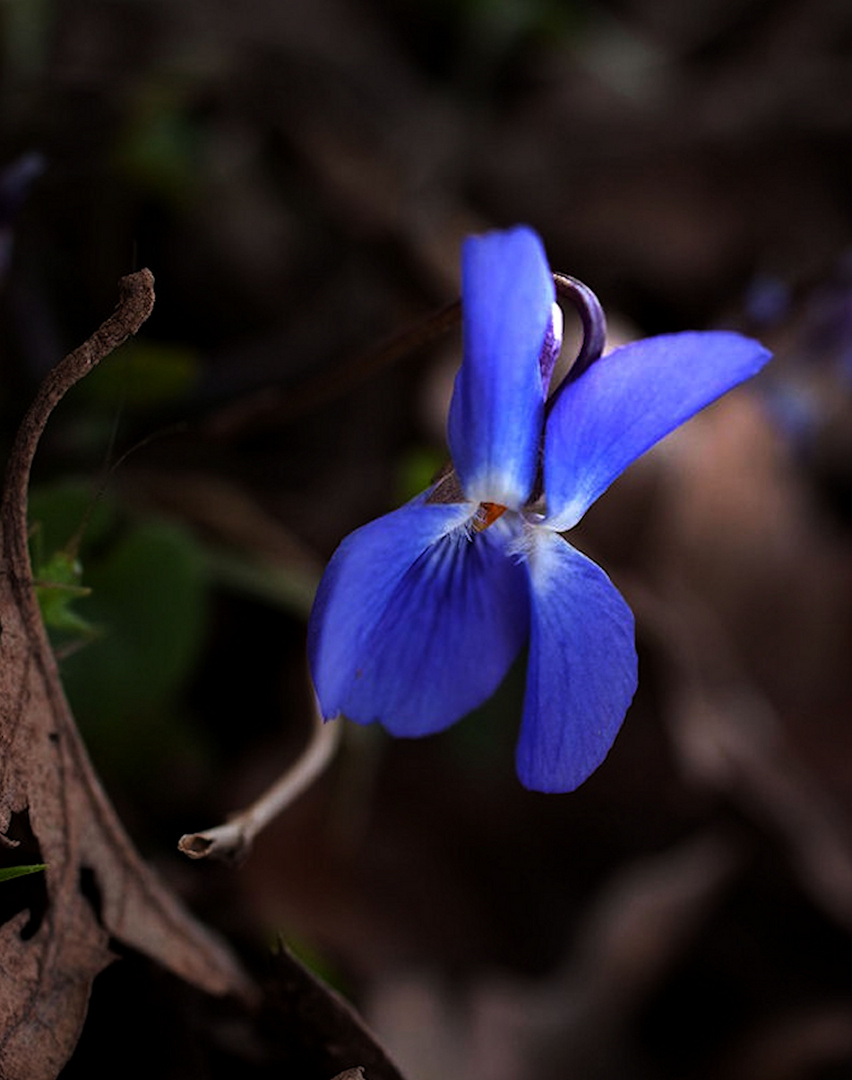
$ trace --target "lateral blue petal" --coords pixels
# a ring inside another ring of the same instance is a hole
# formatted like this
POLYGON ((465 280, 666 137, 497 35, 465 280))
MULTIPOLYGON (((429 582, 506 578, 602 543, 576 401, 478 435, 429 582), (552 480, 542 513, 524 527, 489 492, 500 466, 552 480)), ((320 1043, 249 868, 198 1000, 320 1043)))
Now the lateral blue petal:
POLYGON ((378 721, 394 735, 417 736, 443 730, 486 700, 494 692, 523 645, 528 631, 528 585, 523 568, 505 554, 511 530, 500 521, 484 532, 471 535, 463 524, 474 508, 420 503, 411 504, 356 531, 339 546, 323 578, 309 625, 309 656, 316 690, 326 719, 341 713, 360 724, 378 721))
POLYGON ((520 781, 530 789, 546 792, 562 792, 574 790, 596 769, 610 749, 637 686, 637 660, 634 643, 634 621, 630 609, 602 570, 555 533, 539 527, 527 562, 531 582, 530 613, 531 636, 524 712, 515 760, 520 781))
POLYGON ((464 246, 462 295, 464 358, 456 380, 449 416, 448 437, 454 464, 466 496, 475 502, 489 501, 517 509, 525 502, 534 484, 542 429, 545 392, 539 361, 551 317, 555 291, 541 240, 530 228, 520 227, 504 232, 496 232, 468 239, 464 246))
POLYGON ((632 461, 694 414, 734 386, 757 373, 770 358, 770 353, 755 341, 733 332, 683 332, 650 338, 617 349, 592 366, 574 382, 565 386, 548 420, 545 439, 544 478, 548 514, 547 525, 564 531, 576 524, 588 508, 632 461))

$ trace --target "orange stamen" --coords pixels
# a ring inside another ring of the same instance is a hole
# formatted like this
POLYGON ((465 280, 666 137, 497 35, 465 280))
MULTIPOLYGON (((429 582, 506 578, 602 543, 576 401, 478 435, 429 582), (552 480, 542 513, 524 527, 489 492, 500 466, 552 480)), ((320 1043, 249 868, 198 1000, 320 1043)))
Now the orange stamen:
POLYGON ((483 531, 492 525, 506 511, 507 507, 500 504, 488 502, 482 502, 479 505, 474 516, 472 525, 474 533, 483 531))

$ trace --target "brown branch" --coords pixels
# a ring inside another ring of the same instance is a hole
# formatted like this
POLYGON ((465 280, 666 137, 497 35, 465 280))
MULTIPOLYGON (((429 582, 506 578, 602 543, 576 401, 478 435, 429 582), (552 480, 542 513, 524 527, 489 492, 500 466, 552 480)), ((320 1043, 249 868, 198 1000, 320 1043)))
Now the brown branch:
POLYGON ((144 269, 120 279, 119 288, 119 301, 115 311, 91 337, 53 368, 42 383, 18 430, 7 464, 0 514, 3 530, 4 552, 8 572, 20 581, 29 581, 31 575, 28 548, 27 501, 30 471, 39 440, 53 410, 65 394, 107 356, 138 331, 152 311, 154 303, 154 279, 150 270, 144 269))

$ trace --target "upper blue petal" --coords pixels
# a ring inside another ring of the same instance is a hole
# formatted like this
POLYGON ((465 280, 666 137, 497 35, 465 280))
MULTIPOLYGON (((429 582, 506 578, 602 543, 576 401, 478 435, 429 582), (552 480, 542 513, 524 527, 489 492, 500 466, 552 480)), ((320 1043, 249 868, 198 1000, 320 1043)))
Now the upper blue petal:
POLYGON ((455 467, 466 496, 475 502, 489 501, 517 509, 525 502, 535 482, 542 429, 545 392, 539 360, 551 319, 555 290, 541 241, 530 228, 520 227, 504 232, 496 232, 468 239, 463 250, 462 297, 464 356, 456 381, 449 415, 448 438, 455 467))
POLYGON ((688 332, 649 338, 617 349, 587 369, 576 381, 564 387, 548 420, 545 439, 544 479, 549 525, 558 530, 570 529, 620 473, 650 447, 724 392, 758 372, 771 355, 757 342, 732 332, 688 332))
POLYGON ((309 624, 308 648, 313 677, 324 718, 342 713, 361 724, 379 720, 394 735, 419 736, 444 729, 484 702, 497 688, 528 634, 528 586, 523 568, 505 554, 511 527, 500 521, 482 533, 471 535, 463 524, 474 509, 470 504, 449 506, 416 501, 357 530, 340 545, 323 577, 309 624))
POLYGON ((606 755, 618 731, 637 686, 637 669, 632 612, 603 571, 556 533, 537 527, 527 563, 531 582, 531 635, 524 712, 516 756, 518 776, 526 787, 543 792, 572 791, 594 771, 606 755))

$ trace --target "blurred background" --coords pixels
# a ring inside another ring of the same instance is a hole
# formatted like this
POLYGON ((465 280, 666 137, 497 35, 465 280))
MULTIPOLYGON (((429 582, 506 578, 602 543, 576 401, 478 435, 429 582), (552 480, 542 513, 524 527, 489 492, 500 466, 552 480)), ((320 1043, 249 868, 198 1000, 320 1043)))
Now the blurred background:
MULTIPOLYGON (((142 852, 258 969, 280 936, 356 1004, 409 1079, 836 1080, 852 1075, 852 11, 842 0, 611 0, 2 0, 0 109, 0 436, 5 450, 40 378, 113 310, 119 277, 145 265, 156 275, 157 307, 140 335, 74 391, 53 417, 38 459, 31 508, 35 576, 48 586, 79 556, 86 597, 63 593, 47 614, 76 716, 104 781, 142 852), (457 333, 377 369, 361 358, 459 294, 459 246, 467 233, 520 222, 541 232, 553 267, 581 278, 601 296, 615 340, 674 330, 729 326, 758 336, 777 353, 771 368, 645 456, 592 510, 571 540, 605 566, 637 613, 641 688, 610 758, 577 794, 541 797, 520 789, 511 762, 522 693, 522 664, 493 701, 443 736, 408 743, 347 724, 338 756, 321 780, 269 829, 240 869, 182 861, 175 841, 250 801, 300 754, 312 722, 303 643, 311 597, 323 565, 343 535, 418 491, 445 459, 444 418, 460 349, 457 333)), ((131 1048, 123 1076, 281 1076, 281 1059, 196 1015, 129 958, 97 979, 88 1029, 66 1075, 91 1075, 107 1029, 131 1048)))

